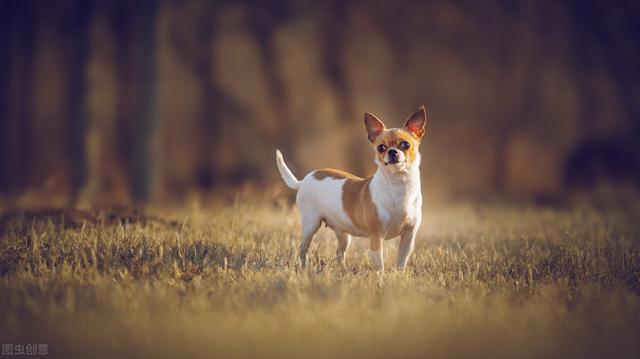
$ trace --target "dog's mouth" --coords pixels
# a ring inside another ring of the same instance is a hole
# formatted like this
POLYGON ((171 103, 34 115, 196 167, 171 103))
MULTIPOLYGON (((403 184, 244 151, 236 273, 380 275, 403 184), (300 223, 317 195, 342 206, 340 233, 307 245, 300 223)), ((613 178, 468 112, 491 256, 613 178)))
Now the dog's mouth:
POLYGON ((401 162, 397 157, 393 157, 386 161, 384 162, 385 166, 390 165, 390 164, 397 165, 401 163, 401 162))

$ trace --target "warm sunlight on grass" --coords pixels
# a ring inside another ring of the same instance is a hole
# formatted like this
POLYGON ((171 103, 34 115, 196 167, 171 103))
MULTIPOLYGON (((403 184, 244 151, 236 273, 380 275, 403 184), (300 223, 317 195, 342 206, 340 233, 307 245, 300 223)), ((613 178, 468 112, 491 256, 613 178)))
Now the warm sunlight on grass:
MULTIPOLYGON (((475 205, 461 204, 425 209, 425 222, 407 272, 388 270, 384 277, 370 271, 366 257, 364 240, 355 240, 344 269, 332 260, 336 244, 331 232, 323 228, 312 245, 310 267, 302 268, 297 264, 298 214, 286 205, 266 204, 257 207, 238 203, 210 208, 123 214, 62 211, 15 213, 3 217, 0 247, 0 331, 3 343, 48 343, 50 356, 209 357, 332 357, 336 356, 401 357, 483 356, 488 357, 545 357, 549 356, 608 357, 640 355, 640 297, 640 230, 637 225, 638 208, 599 210, 590 206, 561 209, 495 204, 475 205)), ((397 240, 385 243, 387 268, 391 268, 397 240)))

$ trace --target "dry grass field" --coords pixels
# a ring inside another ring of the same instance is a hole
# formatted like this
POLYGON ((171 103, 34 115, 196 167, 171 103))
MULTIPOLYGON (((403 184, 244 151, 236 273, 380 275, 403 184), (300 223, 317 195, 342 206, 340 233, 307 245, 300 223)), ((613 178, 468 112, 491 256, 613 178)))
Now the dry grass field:
POLYGON ((603 208, 592 205, 560 207, 489 203, 481 204, 459 203, 425 208, 425 217, 412 260, 405 273, 391 270, 398 240, 385 242, 387 271, 383 276, 370 270, 366 256, 366 240, 355 239, 344 268, 332 261, 336 243, 331 231, 322 228, 311 246, 309 267, 301 268, 297 262, 298 220, 296 210, 285 203, 237 201, 223 205, 129 212, 34 211, 6 213, 1 222, 0 263, 0 338, 3 343, 47 343, 50 357, 383 357, 640 357, 640 206, 603 208))

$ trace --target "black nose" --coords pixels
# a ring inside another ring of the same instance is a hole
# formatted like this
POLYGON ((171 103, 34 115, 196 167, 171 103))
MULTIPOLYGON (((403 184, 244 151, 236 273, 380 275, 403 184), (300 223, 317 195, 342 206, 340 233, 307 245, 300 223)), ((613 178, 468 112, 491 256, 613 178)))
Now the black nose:
POLYGON ((393 149, 389 149, 388 152, 389 155, 392 156, 397 156, 398 152, 397 154, 397 150, 393 149))

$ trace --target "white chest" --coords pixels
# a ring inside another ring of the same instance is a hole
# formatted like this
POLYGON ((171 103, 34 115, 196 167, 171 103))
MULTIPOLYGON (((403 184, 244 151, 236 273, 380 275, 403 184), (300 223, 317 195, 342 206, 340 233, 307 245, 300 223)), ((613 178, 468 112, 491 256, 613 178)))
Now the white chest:
POLYGON ((373 201, 376 206, 383 229, 384 237, 388 239, 398 236, 401 230, 404 225, 416 222, 416 218, 421 215, 421 207, 422 201, 420 187, 420 180, 419 173, 410 173, 402 175, 392 176, 386 176, 382 173, 376 173, 372 182, 372 193, 373 201))

